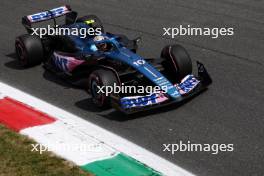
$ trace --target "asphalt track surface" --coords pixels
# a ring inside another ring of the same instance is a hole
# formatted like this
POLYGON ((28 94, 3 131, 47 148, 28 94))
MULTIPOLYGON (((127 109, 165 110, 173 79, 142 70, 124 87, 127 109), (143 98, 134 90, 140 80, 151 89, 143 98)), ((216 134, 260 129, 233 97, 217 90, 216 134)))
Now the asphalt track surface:
POLYGON ((1 14, 0 35, 1 46, 0 73, 0 80, 84 118, 130 140, 139 145, 167 159, 199 176, 264 176, 264 115, 263 104, 264 80, 263 76, 264 70, 264 1, 258 0, 242 0, 238 1, 232 0, 187 0, 161 1, 139 0, 129 1, 113 0, 105 1, 101 0, 81 1, 45 1, 3 0, 0 7, 1 14), (149 113, 139 115, 128 118, 117 113, 109 111, 102 111, 95 109, 85 91, 74 88, 48 73, 40 66, 25 70, 20 68, 14 58, 14 40, 16 36, 26 32, 20 23, 22 16, 46 9, 50 9, 66 3, 71 5, 74 10, 78 11, 80 15, 95 14, 101 18, 107 31, 126 34, 130 37, 142 36, 143 40, 139 52, 142 56, 149 57, 159 56, 160 50, 165 44, 178 43, 186 47, 193 59, 202 61, 206 66, 214 81, 213 85, 205 92, 191 101, 178 108, 172 107, 149 113), (201 27, 234 27, 236 35, 214 39, 207 37, 177 37, 173 39, 162 37, 164 27, 173 27, 181 24, 189 24, 201 27), (214 155, 204 152, 177 152, 173 155, 163 151, 162 143, 178 143, 180 139, 185 142, 189 140, 193 143, 233 143, 235 148, 234 152, 224 152, 214 155))

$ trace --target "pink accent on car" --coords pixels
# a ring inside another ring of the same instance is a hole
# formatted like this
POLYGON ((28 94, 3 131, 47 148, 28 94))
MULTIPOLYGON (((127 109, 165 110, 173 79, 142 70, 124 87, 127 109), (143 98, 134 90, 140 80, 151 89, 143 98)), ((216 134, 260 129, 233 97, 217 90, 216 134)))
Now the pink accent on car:
POLYGON ((56 53, 55 51, 54 53, 53 53, 55 57, 53 58, 55 63, 57 67, 66 72, 70 72, 74 70, 76 67, 85 62, 84 60, 81 60, 71 56, 68 56, 56 53))
POLYGON ((68 71, 70 71, 70 72, 74 70, 76 67, 85 62, 84 60, 79 60, 73 57, 68 57, 68 61, 67 68, 68 66, 68 71))

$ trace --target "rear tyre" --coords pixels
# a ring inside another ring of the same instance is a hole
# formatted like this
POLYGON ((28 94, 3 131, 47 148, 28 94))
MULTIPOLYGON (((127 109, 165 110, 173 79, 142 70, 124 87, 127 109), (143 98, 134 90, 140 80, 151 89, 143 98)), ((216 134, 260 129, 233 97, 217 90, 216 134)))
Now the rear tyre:
POLYGON ((188 53, 185 48, 180 45, 169 45, 164 47, 161 53, 161 57, 165 59, 164 62, 164 66, 169 75, 176 75, 176 77, 179 81, 187 75, 192 73, 192 62, 190 57, 188 53))
POLYGON ((89 90, 91 94, 93 102, 97 107, 101 108, 105 108, 110 107, 110 95, 112 95, 115 93, 113 92, 109 93, 107 96, 105 87, 111 86, 113 87, 114 85, 119 86, 120 86, 120 84, 117 77, 113 71, 104 69, 99 69, 94 71, 89 75, 89 82, 88 80, 89 86, 89 90), (104 87, 103 92, 99 90, 98 86, 102 88, 103 87, 104 87))
POLYGON ((76 22, 80 22, 85 23, 89 25, 93 28, 96 29, 96 28, 100 28, 102 33, 104 33, 104 28, 102 23, 100 19, 95 15, 86 15, 88 16, 84 16, 77 19, 76 22))
POLYGON ((43 61, 44 57, 44 53, 42 43, 39 37, 37 36, 26 34, 24 35, 22 35, 16 38, 15 44, 15 48, 17 56, 19 62, 23 67, 27 67, 34 66, 39 64, 43 61))

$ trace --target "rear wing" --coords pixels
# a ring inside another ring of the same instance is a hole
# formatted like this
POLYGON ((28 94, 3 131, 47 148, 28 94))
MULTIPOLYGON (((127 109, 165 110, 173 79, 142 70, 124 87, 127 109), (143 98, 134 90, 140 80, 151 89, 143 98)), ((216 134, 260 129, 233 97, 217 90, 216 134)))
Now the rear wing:
POLYGON ((63 6, 49 10, 48 10, 41 12, 35 14, 29 15, 22 17, 22 23, 23 25, 29 33, 32 32, 31 27, 33 23, 36 23, 53 19, 56 26, 56 22, 55 18, 57 18, 61 16, 66 15, 66 22, 67 24, 75 22, 75 21, 77 17, 77 12, 71 10, 71 7, 68 5, 64 5, 66 6, 63 6))

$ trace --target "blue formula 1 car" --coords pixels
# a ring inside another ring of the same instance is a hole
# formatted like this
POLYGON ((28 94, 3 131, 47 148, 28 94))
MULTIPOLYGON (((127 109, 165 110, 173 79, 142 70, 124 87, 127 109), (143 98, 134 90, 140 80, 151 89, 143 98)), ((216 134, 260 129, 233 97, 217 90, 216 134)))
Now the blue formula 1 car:
POLYGON ((98 17, 94 15, 89 15, 77 18, 77 12, 71 10, 70 6, 63 6, 54 9, 23 17, 22 22, 28 33, 17 37, 16 39, 15 46, 18 59, 22 66, 28 67, 43 63, 45 68, 73 84, 82 87, 90 93, 94 104, 100 107, 107 107, 111 106, 127 114, 159 107, 173 103, 179 103, 192 97, 205 89, 212 81, 203 64, 197 61, 198 71, 198 76, 192 75, 192 62, 188 53, 181 45, 169 45, 164 47, 161 52, 161 56, 157 58, 144 58, 137 54, 138 43, 140 38, 130 40, 125 35, 115 34, 105 32, 102 23, 98 17), (53 30, 63 29, 68 34, 45 34, 40 37, 36 28, 32 28, 33 24, 50 20, 54 20, 53 30), (128 92, 120 91, 124 87, 159 87, 157 91, 147 92, 128 92), (90 31, 95 31, 85 37, 76 31, 83 29, 90 31), (64 24, 56 25, 56 19, 61 16, 65 16, 65 20, 64 24), (119 92, 114 91, 113 87, 119 87, 119 92))

